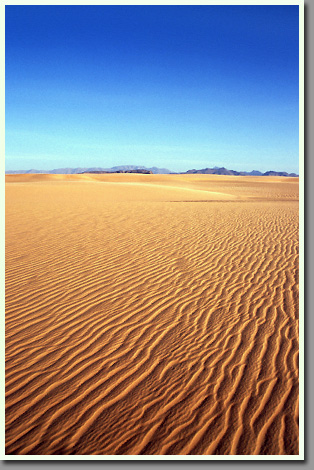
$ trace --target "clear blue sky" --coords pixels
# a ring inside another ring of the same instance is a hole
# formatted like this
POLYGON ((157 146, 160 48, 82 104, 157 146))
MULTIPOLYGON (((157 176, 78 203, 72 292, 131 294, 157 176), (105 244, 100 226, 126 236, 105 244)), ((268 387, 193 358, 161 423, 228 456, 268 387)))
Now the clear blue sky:
POLYGON ((108 167, 125 164, 165 167, 175 171, 218 166, 239 170, 272 170, 298 172, 299 152, 299 55, 298 6, 256 6, 6 6, 6 170, 49 169, 64 167, 108 167))

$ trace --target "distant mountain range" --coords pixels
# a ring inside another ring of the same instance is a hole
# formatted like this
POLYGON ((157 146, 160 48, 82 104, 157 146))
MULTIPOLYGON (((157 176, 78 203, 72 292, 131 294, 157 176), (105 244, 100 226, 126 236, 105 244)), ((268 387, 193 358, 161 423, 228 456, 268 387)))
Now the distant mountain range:
POLYGON ((217 166, 213 168, 207 168, 199 170, 189 170, 184 174, 208 174, 225 175, 244 176, 248 175, 255 176, 279 176, 294 177, 298 177, 298 175, 294 173, 281 172, 273 171, 268 171, 264 173, 256 170, 249 172, 242 171, 242 172, 237 171, 233 170, 229 170, 223 167, 219 168, 217 166))
POLYGON ((272 171, 268 171, 264 173, 254 170, 250 172, 230 170, 223 167, 206 168, 198 170, 194 169, 184 172, 176 173, 164 168, 150 167, 130 165, 126 165, 122 166, 116 166, 109 168, 94 167, 90 168, 62 168, 50 170, 35 170, 37 169, 14 171, 6 171, 6 174, 70 174, 93 173, 111 173, 123 172, 142 173, 165 174, 213 174, 220 175, 249 176, 274 176, 297 177, 299 176, 294 173, 272 171))
POLYGON ((109 168, 96 167, 88 168, 61 168, 50 170, 40 170, 32 169, 28 170, 6 171, 6 174, 74 174, 102 172, 106 173, 109 172, 126 172, 140 170, 145 170, 154 174, 167 174, 174 173, 169 170, 165 168, 159 168, 155 167, 147 168, 145 166, 126 165, 122 166, 116 166, 109 168))

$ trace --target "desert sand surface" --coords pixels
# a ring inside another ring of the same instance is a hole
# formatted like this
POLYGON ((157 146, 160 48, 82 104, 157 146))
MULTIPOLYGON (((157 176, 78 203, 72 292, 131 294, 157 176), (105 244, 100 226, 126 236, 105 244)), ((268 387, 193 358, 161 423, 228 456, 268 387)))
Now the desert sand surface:
POLYGON ((196 175, 85 174, 81 175, 7 175, 6 180, 6 455, 295 455, 299 453, 298 442, 298 250, 299 178, 196 175))

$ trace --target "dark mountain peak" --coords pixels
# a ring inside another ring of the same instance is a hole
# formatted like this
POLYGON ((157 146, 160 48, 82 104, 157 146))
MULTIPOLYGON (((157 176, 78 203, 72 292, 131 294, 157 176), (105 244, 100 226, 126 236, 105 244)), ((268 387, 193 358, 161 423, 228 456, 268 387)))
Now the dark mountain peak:
POLYGON ((257 170, 254 170, 250 172, 241 171, 241 172, 234 170, 229 170, 224 167, 215 167, 213 168, 207 168, 196 170, 195 169, 186 171, 185 174, 211 174, 222 175, 245 176, 281 176, 298 177, 298 175, 294 173, 280 172, 272 171, 268 171, 264 173, 257 170))

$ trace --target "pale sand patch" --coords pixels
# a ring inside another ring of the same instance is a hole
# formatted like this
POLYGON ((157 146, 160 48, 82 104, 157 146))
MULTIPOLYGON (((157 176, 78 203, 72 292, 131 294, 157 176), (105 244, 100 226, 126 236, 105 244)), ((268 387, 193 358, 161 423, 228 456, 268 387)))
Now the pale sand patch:
POLYGON ((202 455, 298 454, 298 179, 242 177, 220 177, 208 175, 107 175, 11 175, 6 177, 6 380, 6 442, 8 454, 130 454, 184 454, 202 455))

